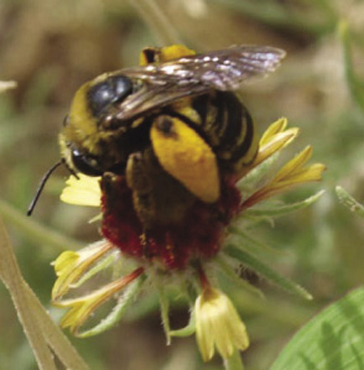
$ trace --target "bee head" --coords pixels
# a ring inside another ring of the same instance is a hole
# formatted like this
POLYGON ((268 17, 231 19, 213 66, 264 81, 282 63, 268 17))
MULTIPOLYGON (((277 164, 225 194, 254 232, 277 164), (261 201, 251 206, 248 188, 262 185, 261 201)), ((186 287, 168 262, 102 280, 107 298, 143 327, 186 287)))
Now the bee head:
POLYGON ((69 167, 76 171, 81 172, 89 176, 101 176, 105 171, 119 172, 124 171, 124 165, 119 164, 121 159, 116 157, 116 150, 112 150, 114 140, 113 138, 119 129, 120 133, 125 129, 118 124, 112 125, 113 119, 113 113, 117 108, 117 104, 121 102, 131 94, 133 93, 133 83, 129 77, 122 75, 116 75, 104 74, 85 84, 76 92, 69 112, 64 121, 62 130, 59 139, 61 148, 62 156, 69 167))

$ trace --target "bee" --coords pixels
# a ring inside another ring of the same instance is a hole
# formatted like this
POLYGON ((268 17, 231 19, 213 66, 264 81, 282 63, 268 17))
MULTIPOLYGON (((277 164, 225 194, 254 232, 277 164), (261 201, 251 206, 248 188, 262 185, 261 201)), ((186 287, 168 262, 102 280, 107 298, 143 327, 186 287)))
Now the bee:
POLYGON ((242 83, 274 71, 286 53, 281 49, 265 46, 236 46, 221 50, 199 54, 181 45, 174 45, 169 47, 143 49, 141 56, 141 66, 103 74, 81 86, 75 95, 68 114, 65 119, 59 139, 62 160, 72 172, 80 172, 89 176, 102 176, 101 184, 106 198, 106 207, 109 212, 118 196, 114 182, 120 177, 124 179, 132 194, 132 203, 144 231, 163 225, 178 223, 184 216, 187 210, 197 201, 207 204, 214 204, 219 200, 225 179, 237 179, 255 158, 258 148, 258 139, 253 120, 249 112, 237 95, 236 91, 242 83))

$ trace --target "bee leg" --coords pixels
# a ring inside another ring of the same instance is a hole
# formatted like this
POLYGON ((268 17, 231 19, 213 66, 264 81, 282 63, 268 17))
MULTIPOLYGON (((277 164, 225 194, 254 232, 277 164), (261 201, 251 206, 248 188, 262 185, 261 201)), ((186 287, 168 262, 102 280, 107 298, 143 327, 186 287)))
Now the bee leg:
POLYGON ((148 166, 144 158, 144 154, 140 152, 137 152, 130 155, 127 162, 126 171, 126 178, 129 188, 132 189, 134 207, 142 224, 144 229, 150 228, 152 223, 155 212, 155 200, 153 196, 153 183, 148 171, 148 166))

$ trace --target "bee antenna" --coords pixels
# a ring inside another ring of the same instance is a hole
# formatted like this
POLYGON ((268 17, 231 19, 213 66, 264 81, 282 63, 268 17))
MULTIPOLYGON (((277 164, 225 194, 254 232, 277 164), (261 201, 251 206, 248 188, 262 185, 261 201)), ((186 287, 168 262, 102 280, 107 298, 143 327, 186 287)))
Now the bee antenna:
POLYGON ((31 216, 32 213, 37 203, 45 185, 47 181, 56 168, 58 168, 61 164, 65 164, 63 159, 53 165, 45 174, 41 180, 36 191, 35 195, 30 204, 28 208, 27 215, 27 216, 31 216))
POLYGON ((66 161, 65 161, 62 157, 61 162, 66 168, 70 173, 73 176, 78 180, 80 179, 76 172, 68 165, 66 161))

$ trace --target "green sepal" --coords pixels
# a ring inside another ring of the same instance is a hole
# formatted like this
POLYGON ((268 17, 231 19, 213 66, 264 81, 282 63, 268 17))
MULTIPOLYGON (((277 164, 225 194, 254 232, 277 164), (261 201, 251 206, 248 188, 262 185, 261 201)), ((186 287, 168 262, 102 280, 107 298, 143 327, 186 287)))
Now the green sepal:
POLYGON ((89 224, 100 221, 102 221, 103 215, 102 213, 99 213, 88 221, 89 224))
POLYGON ((113 264, 120 254, 119 250, 112 250, 111 252, 107 253, 104 257, 100 259, 85 273, 82 276, 76 283, 72 284, 72 288, 77 288, 79 287, 99 272, 106 269, 107 268, 111 265, 113 264))
POLYGON ((109 315, 105 318, 98 324, 94 327, 90 329, 77 334, 77 337, 83 338, 93 336, 101 333, 111 328, 118 322, 121 320, 130 304, 134 302, 134 298, 140 291, 143 284, 146 279, 146 275, 141 275, 127 286, 123 294, 119 298, 117 303, 112 310, 109 315))
POLYGON ((165 291, 161 283, 158 287, 158 293, 160 305, 162 323, 163 327, 166 337, 167 341, 167 345, 170 345, 171 341, 169 315, 169 301, 165 293, 165 291))
POLYGON ((241 355, 239 350, 235 349, 233 353, 229 358, 225 358, 223 359, 224 367, 225 370, 244 370, 244 366, 241 355))
POLYGON ((250 252, 257 254, 261 253, 264 254, 268 253, 276 255, 283 254, 284 252, 273 248, 267 244, 258 240, 257 240, 246 233, 240 228, 236 227, 232 227, 228 229, 230 233, 229 240, 234 244, 236 239, 239 244, 239 248, 243 249, 249 253, 250 252))
POLYGON ((216 257, 215 261, 217 262, 218 266, 222 272, 223 272, 226 277, 239 287, 246 290, 264 300, 264 296, 261 290, 255 287, 246 280, 237 275, 237 274, 234 268, 230 265, 225 256, 219 255, 221 256, 216 257))
POLYGON ((169 332, 170 336, 177 337, 187 337, 193 335, 195 332, 195 316, 193 310, 190 315, 190 318, 188 324, 183 328, 175 330, 173 330, 169 332))
POLYGON ((309 206, 318 200, 325 192, 323 189, 315 194, 301 201, 290 204, 285 204, 281 206, 276 206, 269 208, 254 208, 248 209, 241 213, 241 217, 275 217, 285 215, 292 212, 305 208, 309 206))
POLYGON ((338 198, 341 204, 342 204, 346 207, 351 211, 356 213, 359 216, 364 218, 364 206, 358 202, 345 190, 342 187, 338 186, 335 189, 338 198))
POLYGON ((244 192, 256 185, 267 173, 272 165, 275 163, 278 158, 280 153, 276 152, 256 167, 250 171, 238 181, 236 185, 238 189, 244 192))
POLYGON ((234 245, 230 244, 223 250, 227 255, 238 260, 248 267, 252 269, 269 281, 293 294, 297 295, 306 299, 310 300, 314 297, 302 287, 296 283, 285 277, 273 270, 267 265, 265 263, 258 259, 248 252, 234 245))

